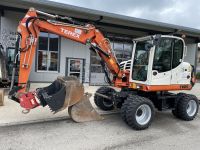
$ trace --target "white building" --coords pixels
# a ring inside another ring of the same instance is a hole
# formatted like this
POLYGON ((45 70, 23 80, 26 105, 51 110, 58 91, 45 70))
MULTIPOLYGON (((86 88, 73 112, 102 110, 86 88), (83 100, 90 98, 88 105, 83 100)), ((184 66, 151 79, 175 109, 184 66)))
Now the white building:
POLYGON ((196 71, 199 72, 200 72, 200 47, 198 47, 197 62, 197 66, 196 71))
MULTIPOLYGON (((188 51, 186 59, 188 61, 196 67, 197 47, 197 43, 199 42, 200 30, 179 26, 163 23, 130 17, 83 8, 49 1, 43 0, 31 1, 33 0, 0 0, 0 13, 1 17, 0 22, 1 42, 8 56, 8 61, 10 61, 13 50, 15 46, 15 39, 16 29, 19 21, 23 18, 29 7, 33 7, 39 10, 54 14, 58 14, 72 17, 83 22, 91 22, 105 34, 110 40, 119 62, 130 59, 133 45, 132 43, 132 39, 138 37, 155 34, 173 34, 179 36, 186 35, 185 41, 188 47, 188 51)), ((97 84, 105 84, 104 79, 104 73, 102 72, 98 57, 88 49, 88 47, 79 43, 71 41, 50 33, 46 33, 42 32, 40 36, 38 47, 35 56, 35 61, 33 62, 32 71, 30 77, 30 82, 52 82, 59 75, 74 75, 79 76, 81 81, 84 83, 92 85, 97 84)))

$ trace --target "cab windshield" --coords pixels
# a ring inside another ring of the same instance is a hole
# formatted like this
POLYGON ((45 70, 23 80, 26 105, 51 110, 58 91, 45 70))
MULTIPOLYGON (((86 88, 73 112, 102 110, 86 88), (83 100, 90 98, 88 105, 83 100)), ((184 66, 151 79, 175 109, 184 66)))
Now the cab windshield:
POLYGON ((132 77, 133 80, 144 81, 148 80, 147 79, 147 75, 149 59, 149 52, 151 47, 148 46, 151 45, 152 41, 138 41, 136 44, 135 54, 133 60, 132 77))

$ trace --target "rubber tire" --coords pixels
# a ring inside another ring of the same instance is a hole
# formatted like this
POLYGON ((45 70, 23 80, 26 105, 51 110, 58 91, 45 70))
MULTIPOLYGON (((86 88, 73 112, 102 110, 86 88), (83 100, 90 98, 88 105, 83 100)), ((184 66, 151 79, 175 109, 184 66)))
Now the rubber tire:
MULTIPOLYGON (((107 111, 113 110, 114 108, 114 104, 108 107, 109 106, 104 105, 103 101, 107 100, 106 99, 95 94, 94 97, 94 102, 97 106, 98 107, 102 110, 107 111)), ((96 92, 107 96, 111 96, 112 94, 116 92, 115 90, 109 87, 100 87, 96 92)))
MULTIPOLYGON (((121 110, 121 116, 122 120, 126 122, 127 124, 126 115, 127 108, 130 102, 127 100, 126 99, 122 105, 121 110)), ((127 97, 133 97, 131 98, 133 99, 137 99, 137 95, 131 95, 127 97)), ((128 99, 129 98, 127 98, 127 99, 128 99)))
POLYGON ((175 108, 173 111, 172 109, 172 114, 176 117, 177 117, 177 113, 175 108))
POLYGON ((155 111, 153 103, 147 98, 135 95, 133 96, 129 96, 125 102, 124 102, 123 106, 123 110, 121 111, 122 115, 121 114, 123 121, 124 119, 126 123, 132 128, 136 130, 143 130, 149 127, 151 124, 153 120, 155 113, 155 111), (151 117, 149 121, 149 122, 144 125, 138 124, 136 120, 135 114, 138 108, 139 107, 144 104, 147 104, 151 109, 151 117))
POLYGON ((126 122, 127 124, 126 115, 127 108, 129 104, 129 103, 126 99, 125 101, 122 105, 121 110, 121 116, 122 120, 126 122))
POLYGON ((197 97, 193 95, 188 94, 184 94, 184 96, 181 96, 181 97, 178 102, 176 108, 177 113, 177 117, 181 119, 186 121, 190 121, 194 119, 196 116, 198 112, 199 106, 199 101, 197 97), (188 103, 191 99, 195 101, 197 105, 197 109, 194 115, 193 116, 189 116, 187 113, 187 107, 188 103))
POLYGON ((179 117, 177 115, 177 105, 179 101, 182 97, 183 95, 183 97, 188 94, 182 93, 178 93, 175 101, 175 106, 173 110, 172 109, 172 113, 175 117, 179 117))

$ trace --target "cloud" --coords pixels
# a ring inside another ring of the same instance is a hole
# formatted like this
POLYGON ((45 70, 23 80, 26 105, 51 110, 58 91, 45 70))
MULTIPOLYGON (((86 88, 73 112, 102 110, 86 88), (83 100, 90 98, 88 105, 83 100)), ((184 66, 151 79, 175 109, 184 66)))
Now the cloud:
POLYGON ((100 0, 51 0, 57 2, 69 4, 82 7, 110 12, 129 16, 147 19, 157 21, 174 24, 191 27, 200 29, 200 1, 198 0, 148 0, 150 1, 144 0, 104 0, 106 1, 100 0))

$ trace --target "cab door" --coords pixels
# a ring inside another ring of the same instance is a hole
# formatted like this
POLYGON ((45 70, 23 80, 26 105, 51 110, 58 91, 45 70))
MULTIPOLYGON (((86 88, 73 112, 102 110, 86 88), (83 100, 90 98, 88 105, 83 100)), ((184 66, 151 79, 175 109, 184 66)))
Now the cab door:
POLYGON ((171 83, 171 79, 172 71, 171 73, 172 59, 172 54, 173 44, 173 40, 172 38, 162 37, 160 40, 159 44, 155 47, 154 51, 154 55, 152 68, 151 77, 151 85, 170 85, 171 83))
POLYGON ((172 69, 172 73, 171 84, 190 84, 191 78, 191 65, 189 63, 183 62, 184 53, 185 45, 183 40, 181 39, 175 39, 174 42, 173 52, 172 69))

